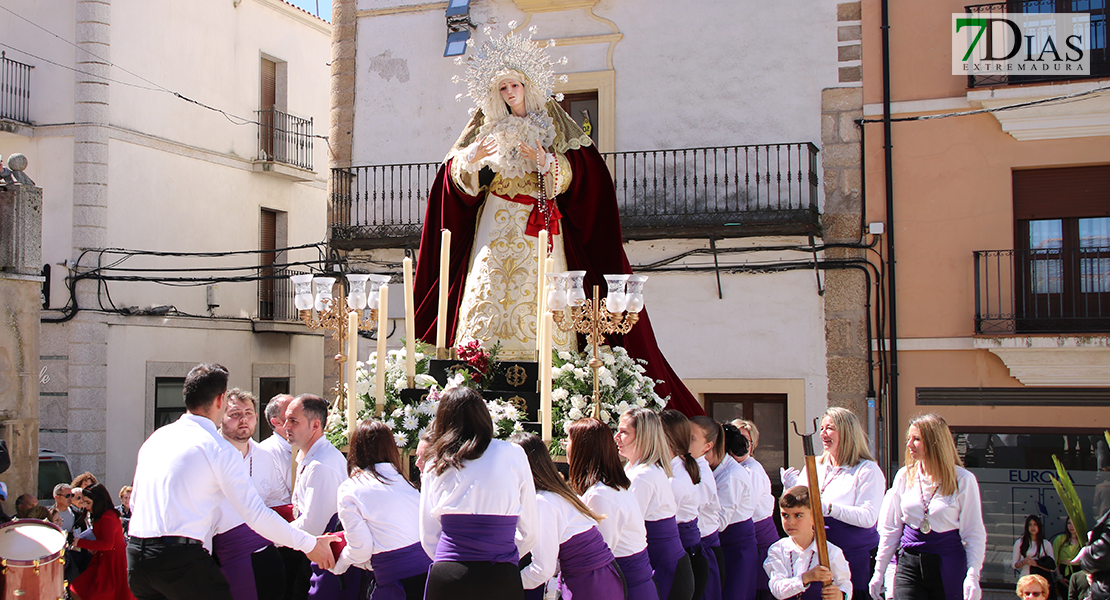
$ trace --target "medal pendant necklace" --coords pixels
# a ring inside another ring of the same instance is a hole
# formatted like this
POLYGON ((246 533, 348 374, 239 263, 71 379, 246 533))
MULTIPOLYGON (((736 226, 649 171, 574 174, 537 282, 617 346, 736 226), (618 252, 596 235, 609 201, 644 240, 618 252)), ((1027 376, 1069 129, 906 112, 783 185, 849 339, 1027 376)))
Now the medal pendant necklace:
POLYGON ((924 513, 924 517, 919 527, 920 531, 925 534, 929 534, 931 531, 931 526, 929 518, 929 505, 939 489, 939 484, 935 487, 932 493, 927 500, 925 499, 924 484, 919 473, 917 481, 919 487, 920 497, 922 501, 924 513))

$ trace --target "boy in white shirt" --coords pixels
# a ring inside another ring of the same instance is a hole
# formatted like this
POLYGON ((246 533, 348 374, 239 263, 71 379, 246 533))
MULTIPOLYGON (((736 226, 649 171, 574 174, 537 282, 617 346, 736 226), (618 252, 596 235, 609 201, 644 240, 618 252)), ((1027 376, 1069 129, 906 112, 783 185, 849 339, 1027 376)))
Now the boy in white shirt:
POLYGON ((780 511, 784 530, 790 537, 779 540, 769 547, 767 558, 763 566, 769 577, 769 588, 773 596, 780 600, 792 598, 831 600, 842 600, 853 597, 849 566, 841 550, 831 543, 827 544, 830 568, 822 567, 817 560, 814 520, 810 507, 809 490, 804 486, 795 486, 786 491, 779 500, 780 511))

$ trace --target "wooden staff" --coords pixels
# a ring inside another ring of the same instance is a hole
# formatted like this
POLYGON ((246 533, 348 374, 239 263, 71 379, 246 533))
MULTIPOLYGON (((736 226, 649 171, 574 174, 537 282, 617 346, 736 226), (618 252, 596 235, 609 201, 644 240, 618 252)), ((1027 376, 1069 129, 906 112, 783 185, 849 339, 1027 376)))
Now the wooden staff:
MULTIPOLYGON (((798 431, 796 423, 792 422, 796 434, 802 437, 808 481, 810 506, 813 515, 816 547, 819 565, 830 568, 824 520, 823 509, 820 498, 820 492, 812 434, 802 434, 798 431)), ((824 586, 831 585, 825 582, 824 586)), ((815 431, 817 422, 815 418, 815 431)))

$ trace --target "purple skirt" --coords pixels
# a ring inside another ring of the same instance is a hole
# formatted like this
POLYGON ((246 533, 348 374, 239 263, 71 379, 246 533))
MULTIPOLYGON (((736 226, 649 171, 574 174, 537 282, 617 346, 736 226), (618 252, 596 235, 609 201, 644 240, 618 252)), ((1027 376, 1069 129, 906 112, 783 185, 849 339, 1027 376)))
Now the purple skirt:
POLYGON ((515 541, 515 536, 518 517, 501 515, 446 514, 440 517, 442 532, 435 553, 434 561, 466 562, 475 561, 516 564, 520 561, 515 541))
POLYGON ((231 594, 234 600, 257 600, 257 591, 251 556, 254 552, 272 544, 244 523, 213 537, 212 546, 214 555, 219 562, 221 570, 228 581, 231 589, 231 594))
MULTIPOLYGON (((773 517, 768 517, 754 523, 758 557, 757 580, 757 590, 769 590, 769 578, 766 572, 762 567, 767 558, 769 547, 779 539, 778 531, 775 525, 773 517)), ((869 567, 870 563, 869 561, 865 567, 869 567)))
POLYGON ((850 578, 854 590, 867 591, 872 572, 871 567, 871 553, 878 548, 879 538, 876 527, 862 528, 847 524, 827 516, 825 520, 827 540, 842 550, 850 568, 850 578))
POLYGON ((721 579, 715 548, 720 546, 720 540, 717 531, 700 539, 703 553, 708 562, 708 577, 705 591, 703 596, 703 600, 721 600, 722 596, 721 579))
POLYGON ((400 581, 423 574, 425 577, 432 562, 424 550, 421 543, 417 542, 409 546, 394 550, 375 554, 371 558, 371 564, 375 581, 375 587, 369 600, 406 600, 406 595, 400 581))
POLYGON ((653 581, 653 574, 647 549, 635 554, 623 557, 617 557, 616 561, 619 566, 624 577, 626 589, 626 600, 659 600, 657 589, 653 581))
MULTIPOLYGON (((312 572, 308 597, 329 600, 354 600, 365 597, 373 579, 373 575, 368 571, 352 566, 342 575, 336 575, 327 570, 321 569, 316 563, 311 563, 312 572)), ((333 533, 340 530, 338 517, 337 513, 330 520, 324 533, 333 533)))
POLYGON ((903 529, 903 534, 900 541, 902 550, 910 550, 921 553, 935 554, 939 557, 942 584, 945 591, 945 598, 963 598, 962 585, 967 573, 966 552, 958 530, 952 530, 944 532, 933 531, 927 534, 922 534, 919 530, 907 525, 903 529))
POLYGON ((722 588, 722 599, 727 600, 753 600, 756 595, 756 576, 759 565, 754 523, 750 519, 729 525, 719 534, 725 564, 718 566, 723 575, 722 588))
POLYGON ((660 598, 665 599, 669 597, 670 591, 675 575, 678 561, 686 554, 680 539, 678 527, 674 516, 669 518, 652 521, 644 521, 647 532, 647 549, 654 574, 653 578, 660 598))
POLYGON ((563 599, 570 600, 577 597, 581 600, 624 600, 624 587, 613 555, 597 528, 593 527, 572 537, 560 545, 559 558, 561 569, 560 585, 563 599))

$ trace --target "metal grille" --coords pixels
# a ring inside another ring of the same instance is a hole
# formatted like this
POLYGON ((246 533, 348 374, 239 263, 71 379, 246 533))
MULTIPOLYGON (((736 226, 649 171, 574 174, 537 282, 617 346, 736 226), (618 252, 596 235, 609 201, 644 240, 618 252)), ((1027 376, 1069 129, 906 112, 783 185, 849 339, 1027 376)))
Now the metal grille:
MULTIPOLYGON (((607 153, 602 155, 612 174, 625 239, 651 239, 667 237, 733 237, 764 234, 818 234, 818 202, 817 147, 812 142, 607 153)), ((387 247, 418 244, 427 201, 441 163, 416 163, 332 169, 331 242, 338 247, 387 247)))
POLYGON ((966 6, 965 9, 968 14, 988 17, 1002 13, 1087 13, 1091 16, 1088 48, 1090 53, 1090 73, 1083 75, 1024 75, 1011 78, 1004 74, 968 75, 968 88, 1001 85, 1094 78, 1110 75, 1110 60, 1108 60, 1107 21, 1107 8, 1108 0, 1010 0, 1012 1, 966 6))
POLYGON ((7 58, 4 53, 0 51, 0 118, 13 120, 29 124, 30 73, 33 67, 7 58))
POLYGON ((258 160, 280 162, 312 171, 313 131, 313 119, 304 119, 276 110, 259 110, 256 114, 259 125, 259 145, 258 160))
POLYGON ((294 304, 294 294, 293 285, 289 278, 296 275, 308 274, 308 271, 299 271, 287 269, 262 269, 264 280, 259 283, 268 283, 268 286, 259 286, 259 320, 294 322, 300 320, 294 304))

